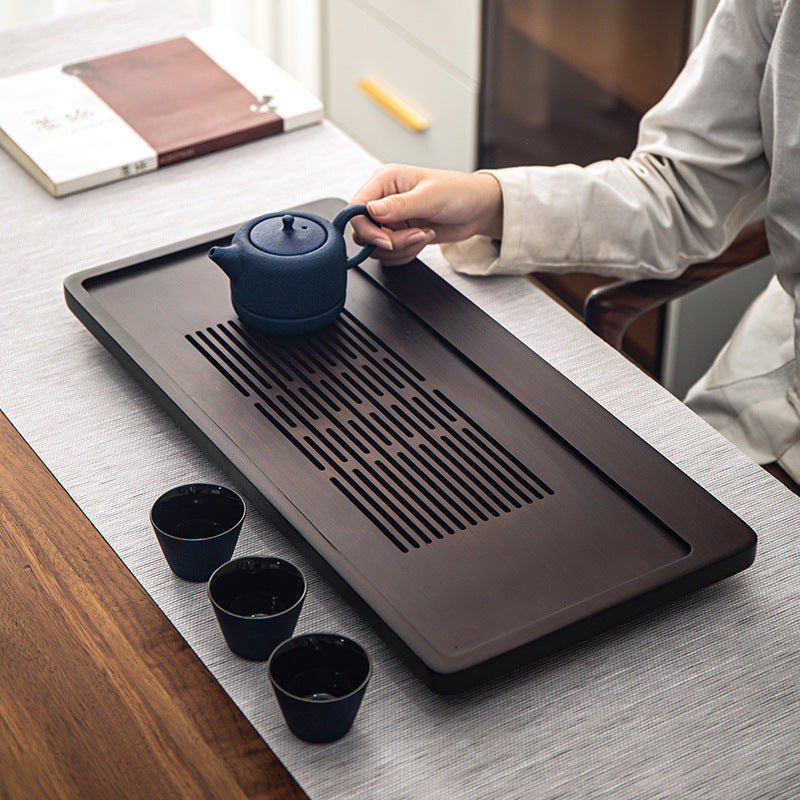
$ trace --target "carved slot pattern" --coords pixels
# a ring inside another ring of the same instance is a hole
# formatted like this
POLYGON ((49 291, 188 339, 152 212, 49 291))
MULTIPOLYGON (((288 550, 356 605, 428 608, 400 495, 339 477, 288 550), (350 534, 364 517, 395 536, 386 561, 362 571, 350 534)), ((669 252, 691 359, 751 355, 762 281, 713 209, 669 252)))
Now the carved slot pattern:
POLYGON ((552 489, 430 381, 345 310, 335 325, 313 336, 293 338, 254 336, 235 320, 187 334, 186 339, 244 396, 252 399, 253 407, 275 428, 403 553, 520 508, 553 493, 552 489))

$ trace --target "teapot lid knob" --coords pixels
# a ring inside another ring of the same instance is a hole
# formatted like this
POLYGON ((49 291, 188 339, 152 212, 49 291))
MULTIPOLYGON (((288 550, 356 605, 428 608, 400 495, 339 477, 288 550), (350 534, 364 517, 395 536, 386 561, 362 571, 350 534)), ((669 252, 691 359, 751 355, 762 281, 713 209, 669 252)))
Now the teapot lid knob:
POLYGON ((305 255, 319 248, 327 241, 328 233, 325 227, 313 219, 303 215, 286 213, 269 216, 257 224, 250 230, 249 237, 252 244, 261 251, 274 255, 289 256, 305 255))

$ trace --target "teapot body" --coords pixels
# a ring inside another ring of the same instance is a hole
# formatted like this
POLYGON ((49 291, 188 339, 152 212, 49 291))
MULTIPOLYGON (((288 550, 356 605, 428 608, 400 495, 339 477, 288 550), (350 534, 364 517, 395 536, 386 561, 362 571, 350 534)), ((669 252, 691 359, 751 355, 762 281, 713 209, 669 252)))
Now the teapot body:
POLYGON ((312 332, 335 321, 344 306, 346 295, 347 269, 367 256, 373 248, 365 248, 355 257, 348 260, 343 230, 347 220, 358 213, 364 213, 363 207, 348 206, 332 223, 314 214, 279 212, 258 217, 244 224, 234 235, 230 247, 213 247, 208 254, 226 273, 230 279, 232 305, 239 318, 249 326, 269 333, 284 334, 300 334, 312 332))

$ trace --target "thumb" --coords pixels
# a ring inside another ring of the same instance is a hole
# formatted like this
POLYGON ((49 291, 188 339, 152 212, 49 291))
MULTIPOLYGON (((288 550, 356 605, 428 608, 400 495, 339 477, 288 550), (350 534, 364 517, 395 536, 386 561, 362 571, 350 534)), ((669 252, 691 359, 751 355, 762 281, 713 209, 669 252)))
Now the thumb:
POLYGON ((384 224, 393 224, 402 223, 421 216, 420 211, 416 206, 421 204, 415 201, 415 195, 411 192, 386 196, 378 200, 368 202, 367 207, 370 214, 375 220, 384 224))

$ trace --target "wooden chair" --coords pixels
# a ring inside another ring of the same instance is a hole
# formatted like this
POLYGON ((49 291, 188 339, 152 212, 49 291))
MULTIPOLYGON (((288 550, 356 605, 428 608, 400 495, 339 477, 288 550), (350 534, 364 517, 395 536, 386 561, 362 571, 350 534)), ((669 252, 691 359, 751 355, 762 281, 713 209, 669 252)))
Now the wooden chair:
MULTIPOLYGON (((683 274, 673 280, 643 279, 631 281, 618 281, 593 289, 587 297, 584 306, 584 321, 587 326, 616 349, 620 350, 626 330, 638 317, 715 279, 736 269, 768 256, 770 252, 763 219, 746 225, 725 252, 713 260, 689 266, 683 274)), ((776 464, 768 464, 763 467, 796 494, 800 494, 800 487, 776 464)))
POLYGON ((631 281, 620 280, 594 289, 587 296, 584 306, 584 321, 587 326, 616 349, 620 349, 627 328, 640 316, 709 282, 714 279, 769 255, 769 249, 763 219, 746 225, 726 251, 713 260, 689 266, 683 274, 673 279, 643 279, 631 281))

